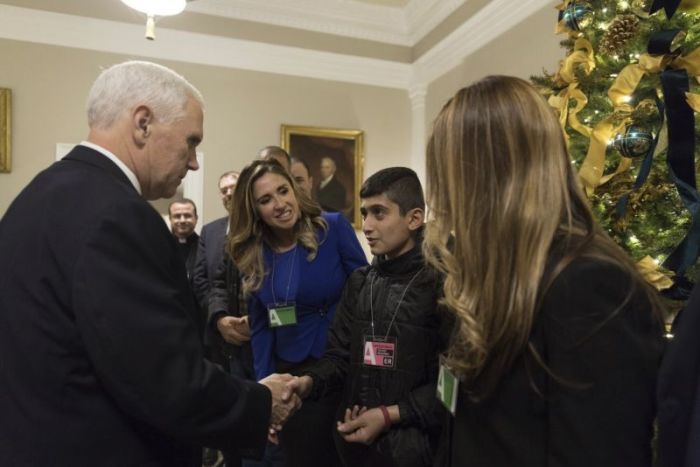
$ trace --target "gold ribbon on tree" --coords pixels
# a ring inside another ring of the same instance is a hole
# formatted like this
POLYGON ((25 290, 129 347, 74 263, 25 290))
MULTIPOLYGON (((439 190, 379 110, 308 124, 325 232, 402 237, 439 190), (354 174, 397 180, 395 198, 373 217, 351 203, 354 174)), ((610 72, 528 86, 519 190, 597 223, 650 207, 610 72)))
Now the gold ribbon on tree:
MULTIPOLYGON (((646 256, 636 263, 636 266, 638 270, 648 283, 660 291, 667 289, 673 286, 673 280, 668 275, 661 272, 657 263, 650 256, 646 256)), ((672 272, 668 273, 672 275, 672 272)))
MULTIPOLYGON (((631 114, 633 109, 628 100, 645 74, 659 73, 669 66, 676 69, 683 68, 691 75, 700 80, 700 47, 685 56, 663 55, 654 55, 644 54, 640 56, 638 63, 626 66, 619 74, 608 91, 608 95, 613 104, 615 115, 631 114)), ((579 173, 585 191, 590 197, 598 186, 602 185, 618 174, 623 172, 631 166, 631 161, 627 158, 622 157, 619 166, 613 174, 603 177, 605 154, 606 147, 611 138, 623 128, 630 118, 624 118, 620 124, 612 125, 613 118, 609 117, 598 123, 593 130, 588 152, 581 166, 579 173)), ((688 103, 696 112, 700 107, 700 96, 690 93, 686 93, 688 103)))
MULTIPOLYGON (((700 46, 686 56, 662 55, 654 55, 644 54, 640 56, 638 63, 627 65, 619 74, 608 91, 608 95, 616 110, 629 110, 630 106, 626 101, 628 96, 632 95, 644 75, 659 73, 669 67, 675 69, 685 69, 689 75, 700 81, 700 46)), ((697 111, 700 98, 697 94, 686 93, 687 101, 692 108, 697 111)))
POLYGON ((579 89, 576 77, 576 69, 581 68, 587 75, 596 67, 595 63, 592 44, 586 39, 580 36, 575 42, 572 53, 567 56, 560 64, 560 68, 556 74, 554 81, 568 85, 556 95, 550 96, 548 101, 550 105, 558 110, 560 123, 566 139, 568 140, 566 129, 567 124, 582 135, 590 139, 589 149, 579 171, 583 186, 587 194, 591 196, 596 187, 628 169, 631 165, 631 161, 624 157, 615 172, 603 177, 605 152, 610 139, 624 124, 613 124, 611 118, 604 119, 592 128, 580 122, 577 115, 585 106, 588 101, 587 96, 579 89), (574 107, 569 108, 569 102, 572 98, 576 103, 574 107))
POLYGON ((614 177, 628 169, 631 165, 631 159, 622 157, 618 166, 613 173, 603 176, 605 163, 606 149, 613 136, 623 128, 628 121, 628 117, 623 119, 617 123, 613 123, 615 119, 611 116, 602 120, 595 125, 592 131, 588 150, 579 170, 579 176, 586 194, 591 197, 597 187, 607 182, 614 177))
POLYGON ((588 75, 595 67, 592 44, 585 38, 578 38, 575 42, 572 53, 560 62, 560 67, 553 80, 567 86, 556 95, 551 95, 548 101, 550 105, 558 110, 560 122, 564 135, 567 122, 574 129, 586 137, 590 137, 591 129, 579 121, 577 115, 585 106, 588 101, 586 96, 578 87, 578 83, 576 79, 575 70, 580 67, 588 75), (569 110, 569 99, 574 99, 577 104, 569 110))

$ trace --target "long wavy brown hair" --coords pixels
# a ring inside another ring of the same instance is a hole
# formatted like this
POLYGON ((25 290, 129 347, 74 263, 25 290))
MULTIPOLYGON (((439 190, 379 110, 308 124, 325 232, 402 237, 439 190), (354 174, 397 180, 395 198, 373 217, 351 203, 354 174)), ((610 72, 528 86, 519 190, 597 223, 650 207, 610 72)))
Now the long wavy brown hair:
POLYGON ((327 223, 321 215, 321 208, 301 190, 288 172, 276 160, 256 160, 244 168, 239 177, 233 196, 231 211, 229 217, 230 231, 227 243, 227 251, 234 263, 242 274, 242 289, 245 295, 260 289, 266 273, 264 262, 263 249, 264 243, 273 244, 273 234, 270 228, 258 215, 253 193, 255 183, 259 178, 268 173, 280 175, 287 180, 299 205, 300 216, 295 225, 294 230, 296 240, 308 251, 307 260, 311 261, 316 257, 319 243, 319 232, 325 233, 328 227, 327 223))
POLYGON ((639 286, 645 290, 652 304, 657 305, 656 293, 644 282, 631 261, 596 224, 573 170, 560 125, 553 110, 529 83, 514 77, 490 76, 459 91, 443 108, 436 120, 427 150, 427 198, 434 221, 427 224, 424 248, 427 260, 446 274, 444 302, 457 318, 457 327, 448 355, 448 362, 476 399, 489 393, 518 356, 528 349, 538 363, 545 365, 528 340, 538 311, 538 301, 556 276, 575 258, 583 255, 614 263, 628 273, 630 296, 639 286), (550 263, 554 244, 562 254, 550 263))

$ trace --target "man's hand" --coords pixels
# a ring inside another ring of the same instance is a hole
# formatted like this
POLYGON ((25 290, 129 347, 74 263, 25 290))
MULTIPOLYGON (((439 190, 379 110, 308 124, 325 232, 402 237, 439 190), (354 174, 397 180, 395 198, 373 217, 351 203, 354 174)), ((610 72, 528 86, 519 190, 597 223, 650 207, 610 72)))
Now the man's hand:
MULTIPOLYGON (((343 422, 338 422, 337 429, 343 439, 348 442, 360 443, 368 445, 372 444, 381 433, 386 429, 384 416, 382 412, 379 408, 368 409, 364 407, 353 406, 352 411, 349 407, 345 412, 345 418, 343 422)), ((399 416, 397 405, 389 407, 390 418, 395 422, 399 416)))
POLYGON ((295 377, 287 383, 287 388, 291 391, 295 392, 301 399, 306 399, 309 395, 313 387, 313 379, 307 375, 303 375, 305 376, 295 377))
POLYGON ((248 317, 223 316, 216 322, 217 328, 226 342, 239 346, 250 340, 250 330, 248 322, 248 317))
POLYGON ((270 425, 276 431, 280 428, 293 413, 301 407, 301 399, 286 384, 295 378, 289 374, 272 374, 259 382, 268 387, 272 394, 272 407, 270 425))

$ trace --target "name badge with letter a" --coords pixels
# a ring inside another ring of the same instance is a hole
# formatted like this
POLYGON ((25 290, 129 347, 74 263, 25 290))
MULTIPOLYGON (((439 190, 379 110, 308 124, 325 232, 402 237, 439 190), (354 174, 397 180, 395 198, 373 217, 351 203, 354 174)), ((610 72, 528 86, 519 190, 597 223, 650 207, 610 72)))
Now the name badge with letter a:
POLYGON ((278 303, 267 305, 269 326, 272 328, 291 325, 295 325, 297 322, 296 310, 294 302, 288 302, 284 303, 278 303))
POLYGON ((397 352, 396 337, 389 337, 365 336, 364 341, 364 352, 363 361, 364 365, 382 368, 393 369, 396 365, 397 352))

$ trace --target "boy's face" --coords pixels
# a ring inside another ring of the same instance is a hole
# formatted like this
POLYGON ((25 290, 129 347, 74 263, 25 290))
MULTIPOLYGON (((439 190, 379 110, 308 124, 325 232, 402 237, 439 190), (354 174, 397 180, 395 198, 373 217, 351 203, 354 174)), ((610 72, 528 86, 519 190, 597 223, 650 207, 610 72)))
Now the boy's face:
POLYGON ((384 255, 389 259, 395 258, 412 249, 415 245, 414 233, 423 223, 423 211, 419 209, 413 209, 401 215, 399 206, 390 200, 385 194, 361 199, 361 213, 363 221, 363 231, 373 255, 378 256, 384 255))

